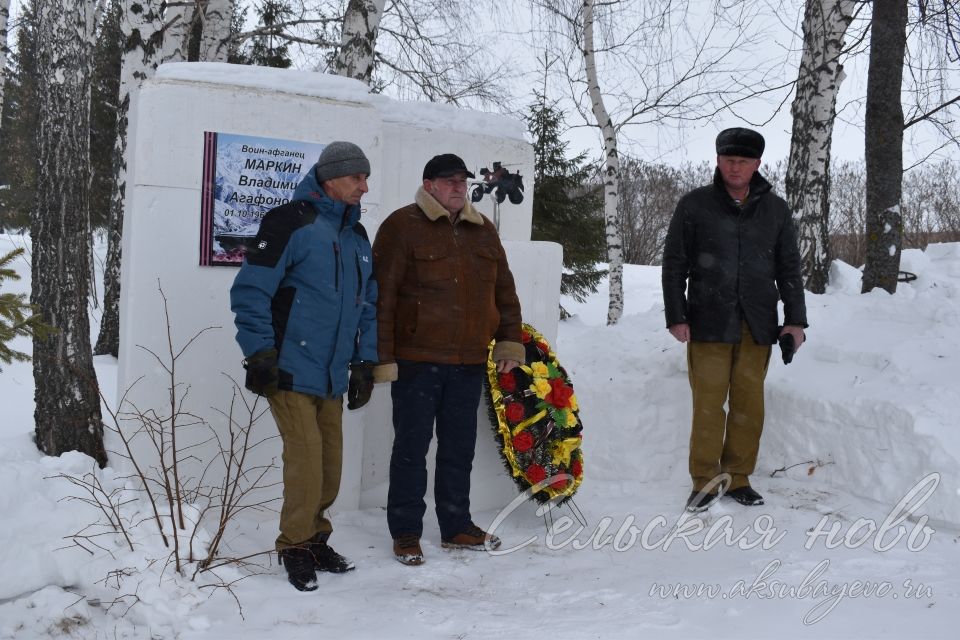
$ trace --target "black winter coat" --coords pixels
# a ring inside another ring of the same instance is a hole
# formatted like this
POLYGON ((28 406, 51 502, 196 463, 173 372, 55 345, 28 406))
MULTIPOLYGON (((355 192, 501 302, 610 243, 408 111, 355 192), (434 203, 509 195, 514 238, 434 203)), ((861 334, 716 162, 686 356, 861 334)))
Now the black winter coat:
POLYGON ((665 244, 662 271, 662 283, 667 327, 688 322, 693 342, 740 343, 742 318, 746 321, 757 344, 775 344, 778 336, 778 298, 783 300, 786 325, 807 326, 803 287, 796 231, 786 202, 771 191, 771 185, 757 172, 751 180, 748 198, 741 208, 731 198, 724 187, 720 174, 716 171, 713 185, 698 188, 681 198, 671 221, 665 244))

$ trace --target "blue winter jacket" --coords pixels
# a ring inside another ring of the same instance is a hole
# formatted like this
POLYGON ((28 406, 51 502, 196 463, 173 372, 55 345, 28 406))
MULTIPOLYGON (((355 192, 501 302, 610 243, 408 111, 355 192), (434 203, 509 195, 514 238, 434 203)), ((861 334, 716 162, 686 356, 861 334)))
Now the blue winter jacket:
POLYGON ((372 276, 372 247, 360 222, 360 207, 332 200, 323 192, 312 169, 295 190, 293 201, 271 210, 263 218, 253 246, 249 251, 231 288, 231 309, 235 313, 236 337, 245 358, 265 349, 276 348, 279 353, 279 388, 327 398, 341 396, 347 390, 349 362, 378 360, 375 315, 377 288, 372 276))

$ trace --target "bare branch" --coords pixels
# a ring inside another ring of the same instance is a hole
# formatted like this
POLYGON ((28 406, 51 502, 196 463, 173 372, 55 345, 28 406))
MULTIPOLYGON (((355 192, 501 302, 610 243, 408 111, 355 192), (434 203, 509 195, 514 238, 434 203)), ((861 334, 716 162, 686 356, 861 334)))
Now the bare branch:
POLYGON ((905 130, 922 121, 931 119, 933 115, 946 108, 952 105, 960 102, 960 94, 948 101, 943 103, 931 110, 925 113, 915 117, 904 123, 904 128, 905 130))

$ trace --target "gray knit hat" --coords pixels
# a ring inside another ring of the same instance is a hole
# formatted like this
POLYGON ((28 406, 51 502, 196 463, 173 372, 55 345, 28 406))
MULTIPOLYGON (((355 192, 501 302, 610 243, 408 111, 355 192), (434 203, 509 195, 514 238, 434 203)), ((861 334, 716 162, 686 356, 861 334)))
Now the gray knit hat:
POLYGON ((344 141, 333 141, 323 148, 316 166, 316 180, 321 183, 334 178, 362 173, 370 176, 370 165, 369 161, 361 149, 353 143, 344 141))

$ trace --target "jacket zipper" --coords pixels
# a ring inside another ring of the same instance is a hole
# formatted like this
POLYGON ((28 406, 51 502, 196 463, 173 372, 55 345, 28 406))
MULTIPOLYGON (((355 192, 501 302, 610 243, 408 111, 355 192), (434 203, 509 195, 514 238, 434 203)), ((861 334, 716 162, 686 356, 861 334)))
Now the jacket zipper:
POLYGON ((357 274, 356 302, 356 305, 359 306, 361 302, 361 295, 363 284, 362 272, 360 262, 360 258, 359 254, 355 254, 355 262, 357 274))
MULTIPOLYGON (((462 283, 459 282, 460 278, 463 256, 460 248, 458 228, 459 216, 458 220, 452 224, 453 241, 456 248, 456 258, 454 261, 456 271, 454 276, 457 292, 458 290, 458 304, 462 304, 463 301, 459 300, 462 283)), ((464 333, 463 320, 460 320, 457 325, 458 328, 455 335, 456 342, 460 347, 459 355, 461 362, 463 358, 462 339, 464 333)))
MULTIPOLYGON (((343 307, 342 292, 340 292, 340 279, 339 275, 340 269, 340 252, 341 248, 337 241, 333 241, 334 266, 335 282, 335 289, 340 295, 340 306, 341 310, 340 315, 342 320, 342 309, 343 307)), ((340 341, 340 332, 342 323, 338 319, 333 349, 335 353, 340 341)), ((328 368, 328 388, 327 395, 332 397, 333 389, 333 379, 330 368, 328 368)))
POLYGON ((335 242, 333 243, 334 259, 335 288, 335 290, 339 291, 339 262, 340 264, 339 256, 340 246, 335 242))

